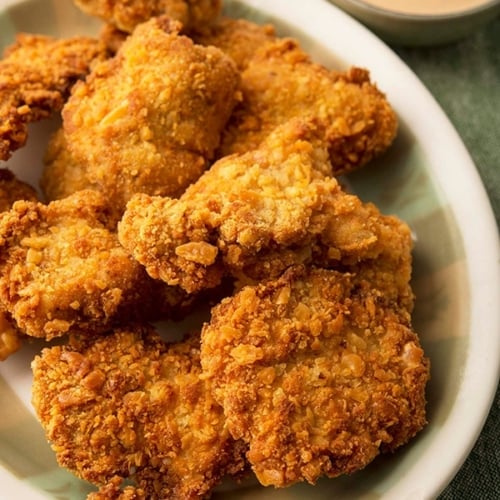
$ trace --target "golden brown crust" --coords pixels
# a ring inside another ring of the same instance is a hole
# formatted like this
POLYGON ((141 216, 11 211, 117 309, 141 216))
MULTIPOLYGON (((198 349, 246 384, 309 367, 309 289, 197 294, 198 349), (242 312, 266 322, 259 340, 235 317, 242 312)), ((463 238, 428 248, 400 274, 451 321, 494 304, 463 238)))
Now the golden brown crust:
POLYGON ((397 130, 396 114, 364 68, 333 72, 313 61, 294 39, 277 37, 274 27, 220 16, 221 0, 75 0, 82 9, 107 21, 98 40, 79 38, 64 40, 22 33, 0 63, 0 161, 26 141, 26 124, 63 109, 63 127, 54 135, 47 150, 41 185, 49 204, 38 202, 28 188, 0 173, 0 213, 5 199, 6 212, 0 215, 0 361, 19 349, 23 334, 48 339, 69 334, 68 344, 47 348, 33 361, 33 405, 60 464, 97 487, 88 500, 194 499, 207 496, 225 475, 241 474, 250 463, 261 484, 279 487, 360 470, 380 453, 397 449, 425 425, 425 388, 430 369, 411 324, 411 237, 408 225, 343 190, 335 176, 366 164, 390 146, 397 130), (177 343, 165 343, 145 321, 178 318, 197 307, 211 305, 218 302, 201 334, 177 343), (230 289, 217 288, 227 276, 230 289))
POLYGON ((107 483, 99 488, 98 491, 90 493, 87 497, 87 500, 146 500, 147 498, 146 494, 142 488, 138 488, 130 485, 123 487, 123 480, 120 476, 115 476, 107 483))
POLYGON ((148 302, 153 286, 152 281, 140 265, 131 259, 118 242, 105 200, 100 193, 93 191, 80 191, 69 197, 45 205, 41 203, 22 201, 16 202, 11 210, 0 215, 0 300, 2 308, 11 315, 18 328, 28 335, 50 339, 65 334, 74 329, 86 329, 96 334, 114 322, 148 313, 148 302))
MULTIPOLYGON (((26 183, 18 179, 13 172, 3 167, 0 171, 0 213, 10 210, 15 201, 22 200, 37 201, 38 197, 35 189, 26 183)), ((10 319, 10 316, 0 306, 0 361, 4 360, 12 354, 18 351, 22 345, 22 333, 10 319)))
POLYGON ((38 197, 36 191, 33 187, 17 178, 14 173, 6 168, 0 168, 0 213, 10 209, 15 201, 22 200, 37 201, 38 197))
POLYGON ((297 248, 307 246, 324 225, 321 216, 329 195, 339 190, 335 179, 324 177, 329 169, 324 148, 314 146, 307 139, 314 129, 301 122, 286 124, 280 132, 272 136, 261 149, 243 155, 226 157, 217 162, 177 200, 138 194, 130 201, 119 225, 119 241, 145 266, 151 276, 180 286, 191 293, 217 285, 226 271, 235 274, 250 272, 254 278, 259 271, 268 275, 273 273, 272 266, 278 266, 277 273, 281 272, 284 266, 306 257, 297 248), (267 252, 271 256, 268 262, 263 260, 267 252))
POLYGON ((6 313, 0 310, 0 361, 3 361, 22 347, 22 334, 8 317, 6 313))
POLYGON ((365 467, 380 451, 391 451, 404 444, 425 425, 425 388, 429 375, 429 367, 415 333, 411 330, 408 314, 394 309, 370 283, 353 275, 318 269, 309 270, 299 267, 290 269, 279 279, 244 288, 233 297, 225 299, 213 311, 211 322, 203 327, 201 356, 203 371, 213 385, 215 398, 223 406, 229 429, 235 439, 242 439, 250 445, 247 457, 261 484, 282 487, 304 480, 313 483, 323 474, 332 477, 365 467))
POLYGON ((101 29, 99 36, 99 38, 105 45, 112 55, 115 55, 125 40, 129 35, 129 33, 122 31, 115 26, 107 22, 101 29))
POLYGON ((292 120, 274 131, 258 149, 245 154, 228 156, 218 161, 177 200, 137 194, 129 203, 119 226, 118 233, 120 241, 131 254, 144 265, 151 276, 191 292, 216 285, 225 273, 243 280, 259 280, 280 275, 289 265, 315 261, 324 267, 347 268, 367 261, 376 268, 378 257, 393 272, 400 268, 401 283, 394 295, 395 299, 406 293, 411 270, 411 239, 408 227, 398 219, 382 215, 373 205, 364 204, 358 197, 344 193, 336 180, 328 175, 331 171, 327 151, 319 140, 313 123, 292 120))
POLYGON ((93 62, 107 56, 104 45, 94 39, 86 37, 78 37, 67 39, 57 39, 47 36, 21 33, 17 35, 15 43, 7 48, 0 63, 0 160, 7 160, 11 153, 25 144, 27 137, 27 124, 47 117, 53 113, 61 110, 73 84, 88 73, 93 62))
POLYGON ((267 44, 276 40, 276 35, 274 26, 270 24, 260 25, 244 19, 235 19, 228 17, 222 17, 214 24, 207 27, 200 32, 190 34, 194 41, 203 45, 212 45, 220 49, 234 60, 239 70, 244 70, 257 51, 267 44))
POLYGON ((169 498, 174 499, 199 498, 208 492, 225 474, 239 472, 243 466, 241 446, 231 438, 226 428, 221 407, 215 403, 204 381, 200 377, 199 336, 177 344, 165 344, 152 328, 138 326, 131 329, 118 330, 89 343, 75 339, 67 346, 59 346, 44 350, 33 362, 34 381, 33 404, 60 463, 81 477, 97 485, 107 485, 108 491, 117 491, 117 478, 130 478, 151 499, 169 498))
POLYGON ((412 312, 414 297, 410 284, 412 272, 412 258, 413 242, 410 227, 398 217, 382 214, 374 204, 362 202, 358 197, 351 195, 343 195, 331 212, 326 228, 321 236, 320 244, 315 247, 313 263, 320 267, 331 268, 346 272, 353 272, 367 280, 377 289, 396 307, 412 312))
POLYGON ((186 30, 201 28, 217 19, 220 13, 222 4, 221 0, 75 0, 76 5, 88 14, 99 17, 109 23, 126 32, 132 32, 136 26, 154 17, 165 15, 177 21, 181 22, 186 30))
POLYGON ((55 200, 64 198, 78 191, 86 189, 92 189, 97 190, 98 186, 90 181, 86 174, 86 168, 84 164, 76 161, 69 150, 63 128, 59 128, 50 139, 44 157, 44 166, 40 180, 40 187, 45 196, 45 200, 50 202, 55 200))
POLYGON ((329 152, 334 174, 338 175, 363 166, 388 148, 397 133, 397 117, 384 95, 370 80, 368 71, 360 68, 353 68, 343 73, 333 72, 318 64, 313 63, 310 57, 300 47, 297 40, 282 38, 263 46, 248 63, 242 74, 242 101, 235 109, 222 140, 218 155, 222 156, 236 152, 243 152, 257 147, 275 127, 294 117, 313 117, 324 124, 324 140, 329 152))
POLYGON ((99 187, 116 206, 122 207, 135 192, 144 192, 149 194, 177 196, 204 171, 219 142, 221 132, 236 101, 239 77, 233 62, 216 48, 195 45, 189 38, 177 34, 179 25, 167 18, 158 18, 138 26, 132 35, 126 39, 115 57, 97 66, 86 81, 77 85, 63 111, 65 137, 73 160, 85 168, 88 180, 99 187))

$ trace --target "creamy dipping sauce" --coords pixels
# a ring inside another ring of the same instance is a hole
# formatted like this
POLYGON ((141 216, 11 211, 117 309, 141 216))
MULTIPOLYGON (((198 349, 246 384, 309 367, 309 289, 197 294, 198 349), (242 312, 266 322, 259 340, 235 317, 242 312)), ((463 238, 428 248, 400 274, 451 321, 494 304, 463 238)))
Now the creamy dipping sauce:
POLYGON ((491 3, 491 0, 441 0, 437 1, 433 0, 362 0, 367 4, 388 10, 404 14, 431 15, 441 15, 452 14, 472 9, 491 3))

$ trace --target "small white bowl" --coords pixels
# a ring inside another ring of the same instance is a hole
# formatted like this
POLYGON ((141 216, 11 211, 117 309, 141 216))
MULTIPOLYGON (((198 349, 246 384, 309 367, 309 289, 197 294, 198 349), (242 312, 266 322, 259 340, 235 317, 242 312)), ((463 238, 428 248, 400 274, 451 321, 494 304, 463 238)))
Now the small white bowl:
POLYGON ((358 0, 329 0, 334 4, 341 8, 359 20, 387 42, 407 46, 427 46, 448 43, 463 38, 500 13, 500 0, 487 0, 472 2, 448 2, 449 7, 442 8, 443 3, 436 2, 426 10, 419 1, 407 2, 408 7, 398 7, 396 1, 396 6, 392 7, 390 2, 377 2, 358 0), (464 4, 470 4, 469 8, 464 4))
MULTIPOLYGON (((429 92, 397 55, 358 22, 323 0, 250 0, 224 0, 226 14, 260 23, 273 22, 281 35, 297 38, 303 47, 317 62, 334 69, 356 66, 369 68, 371 78, 387 96, 400 118, 400 131, 393 146, 380 161, 349 176, 349 185, 363 200, 373 202, 385 213, 398 215, 409 224, 415 235, 413 286, 416 297, 413 325, 431 362, 432 375, 428 387, 428 425, 416 438, 392 455, 381 456, 363 470, 351 475, 318 481, 316 485, 298 484, 288 489, 277 490, 246 483, 237 489, 230 484, 213 498, 221 500, 263 500, 267 499, 350 500, 434 500, 452 479, 476 442, 494 398, 500 374, 500 253, 496 221, 478 172, 457 132, 429 92)), ((9 401, 0 407, 0 498, 44 499, 51 498, 80 499, 92 490, 89 486, 58 466, 31 405, 31 360, 39 345, 33 343, 0 364, 0 401, 9 401)), ((17 32, 28 31, 58 36, 92 35, 99 31, 101 25, 66 0, 0 0, 0 50, 12 42, 17 32)), ((28 143, 6 162, 22 179, 36 185, 43 166, 42 159, 48 138, 57 122, 42 121, 31 126, 28 143)))

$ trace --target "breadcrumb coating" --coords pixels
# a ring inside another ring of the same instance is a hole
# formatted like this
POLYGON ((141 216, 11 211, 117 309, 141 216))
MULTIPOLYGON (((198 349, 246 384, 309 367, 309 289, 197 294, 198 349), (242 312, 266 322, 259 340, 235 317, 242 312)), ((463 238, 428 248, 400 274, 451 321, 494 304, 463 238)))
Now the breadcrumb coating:
POLYGON ((152 18, 164 15, 181 23, 187 31, 201 28, 217 19, 220 13, 222 5, 222 0, 75 0, 75 4, 85 13, 96 16, 126 32, 132 32, 136 26, 152 18))
POLYGON ((414 296, 411 288, 412 238, 408 224, 345 191, 338 176, 365 165, 385 152, 397 134, 397 114, 364 68, 333 71, 315 62, 296 39, 279 37, 274 26, 222 16, 222 0, 74 0, 81 10, 104 20, 99 38, 60 38, 20 33, 0 61, 0 160, 5 160, 27 141, 27 124, 60 112, 63 124, 48 142, 40 185, 46 204, 37 199, 36 191, 5 169, 0 169, 0 362, 18 350, 26 337, 55 340, 34 357, 32 404, 60 465, 96 487, 87 500, 177 500, 208 498, 225 476, 240 477, 251 468, 262 485, 279 487, 357 472, 381 453, 393 452, 417 434, 426 423, 425 391, 430 367, 411 323, 414 296), (163 320, 178 320, 193 312, 187 337, 160 335, 163 320))
MULTIPOLYGON (((90 342, 73 338, 69 345, 46 348, 33 362, 33 405, 62 467, 68 468, 84 479, 105 489, 100 493, 107 499, 106 490, 117 493, 118 479, 130 478, 148 499, 182 499, 201 498, 226 475, 239 472, 244 466, 241 445, 233 440, 226 428, 221 407, 214 401, 206 383, 200 378, 199 335, 175 344, 165 344, 153 328, 137 326, 132 328, 117 330, 90 342)), ((124 490, 123 498, 143 498, 137 490, 124 490)))
MULTIPOLYGON (((18 179, 13 172, 3 167, 0 171, 0 213, 10 210, 15 201, 20 200, 24 200, 37 201, 38 198, 35 189, 26 183, 18 179)), ((10 319, 8 314, 0 308, 0 361, 4 360, 12 354, 20 349, 22 345, 22 333, 10 319)))
POLYGON ((22 334, 8 318, 5 312, 0 310, 0 361, 3 361, 22 347, 22 334))
POLYGON ((232 58, 240 71, 245 69, 254 56, 257 50, 269 43, 276 41, 276 32, 275 27, 271 24, 257 24, 245 19, 237 19, 225 16, 219 19, 216 23, 203 28, 200 32, 196 32, 189 34, 195 42, 206 46, 212 45, 220 49, 232 58))
POLYGON ((310 56, 303 51, 296 40, 288 38, 278 38, 272 43, 265 43, 247 64, 241 76, 242 101, 238 104, 224 133, 218 157, 237 152, 244 152, 257 147, 274 128, 292 118, 297 117, 305 118, 312 117, 324 124, 323 140, 328 149, 334 174, 339 175, 360 167, 381 154, 391 145, 397 131, 397 117, 385 96, 371 80, 367 70, 354 67, 345 72, 335 72, 313 62, 310 56))
POLYGON ((178 199, 136 195, 128 204, 118 228, 119 241, 147 270, 150 275, 171 285, 178 285, 190 293, 217 285, 225 273, 238 279, 255 281, 278 276, 290 265, 318 261, 324 267, 349 267, 368 260, 377 268, 377 258, 382 257, 392 273, 400 269, 401 290, 407 286, 411 269, 411 238, 409 228, 397 218, 383 215, 372 204, 365 204, 355 195, 346 194, 335 179, 330 176, 331 170, 326 149, 317 136, 317 128, 311 122, 291 121, 274 131, 259 148, 245 154, 228 156, 218 161, 178 199))
POLYGON ((65 139, 74 162, 81 165, 91 185, 97 185, 116 206, 123 207, 130 197, 137 192, 159 195, 177 196, 202 174, 220 141, 220 135, 238 98, 239 75, 232 60, 216 48, 196 45, 188 38, 178 34, 179 25, 166 17, 152 19, 137 27, 120 48, 116 56, 96 66, 85 82, 77 84, 63 111, 63 122, 65 139))
POLYGON ((128 256, 117 240, 113 222, 109 220, 109 212, 106 201, 99 192, 90 191, 80 191, 69 197, 45 205, 39 202, 17 201, 11 210, 0 215, 0 305, 12 318, 19 329, 28 335, 49 339, 63 335, 75 329, 86 329, 96 334, 108 327, 111 323, 145 315, 154 304, 147 302, 155 286, 140 265, 128 256))
POLYGON ((0 213, 9 210, 15 201, 21 200, 38 201, 38 196, 35 189, 30 185, 18 179, 12 171, 5 168, 0 168, 0 213))
MULTIPOLYGON (((266 252, 271 253, 273 249, 280 250, 276 261, 269 264, 279 266, 279 273, 290 259, 303 259, 302 253, 295 250, 300 246, 305 247, 324 226, 322 214, 329 194, 338 190, 337 181, 324 175, 331 171, 323 148, 314 146, 307 139, 312 129, 299 122, 287 124, 279 133, 273 135, 262 148, 243 155, 226 157, 217 162, 177 200, 165 197, 152 197, 140 193, 131 199, 119 224, 118 231, 120 241, 135 258, 144 265, 151 276, 182 287, 190 293, 217 285, 227 269, 233 266, 235 271, 241 272, 265 265, 261 262, 266 252)), ((273 272, 266 267, 264 274, 273 272)))
POLYGON ((85 165, 76 161, 69 150, 63 128, 61 127, 52 135, 47 146, 43 160, 44 166, 39 183, 46 200, 51 201, 64 198, 78 191, 86 189, 98 190, 98 186, 94 184, 87 178, 85 165))
POLYGON ((215 398, 223 407, 229 429, 234 438, 244 440, 249 446, 247 458, 261 484, 284 487, 299 481, 314 483, 321 476, 333 477, 363 468, 381 452, 393 451, 414 436, 425 425, 425 388, 429 375, 429 364, 409 323, 409 314, 393 308, 383 295, 367 281, 350 274, 321 269, 306 270, 301 266, 287 270, 280 278, 245 288, 213 309, 211 321, 203 327, 201 361, 204 374, 212 384, 215 398))
POLYGON ((29 123, 43 119, 61 110, 75 82, 88 74, 94 62, 107 58, 107 52, 103 43, 88 37, 77 37, 66 39, 58 39, 43 35, 21 33, 16 36, 15 42, 6 49, 0 62, 0 160, 7 160, 12 152, 23 146, 27 139, 29 123))
POLYGON ((123 478, 116 476, 103 486, 98 489, 98 491, 92 492, 87 496, 87 500, 146 500, 147 498, 146 494, 142 488, 138 488, 130 485, 123 487, 123 478))

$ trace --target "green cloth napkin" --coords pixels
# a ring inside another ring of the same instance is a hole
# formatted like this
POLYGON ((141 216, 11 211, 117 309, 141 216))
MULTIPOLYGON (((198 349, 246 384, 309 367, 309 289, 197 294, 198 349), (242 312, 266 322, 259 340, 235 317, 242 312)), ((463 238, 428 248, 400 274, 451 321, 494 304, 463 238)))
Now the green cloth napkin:
MULTIPOLYGON (((498 226, 500 226, 500 16, 464 39, 452 44, 427 48, 392 47, 429 89, 446 113, 462 138, 474 161, 488 193, 498 226)), ((490 413, 480 436, 468 458, 456 476, 440 496, 438 500, 488 500, 500 499, 500 390, 497 391, 490 413)), ((500 332, 491 331, 491 335, 499 335, 500 332)))

